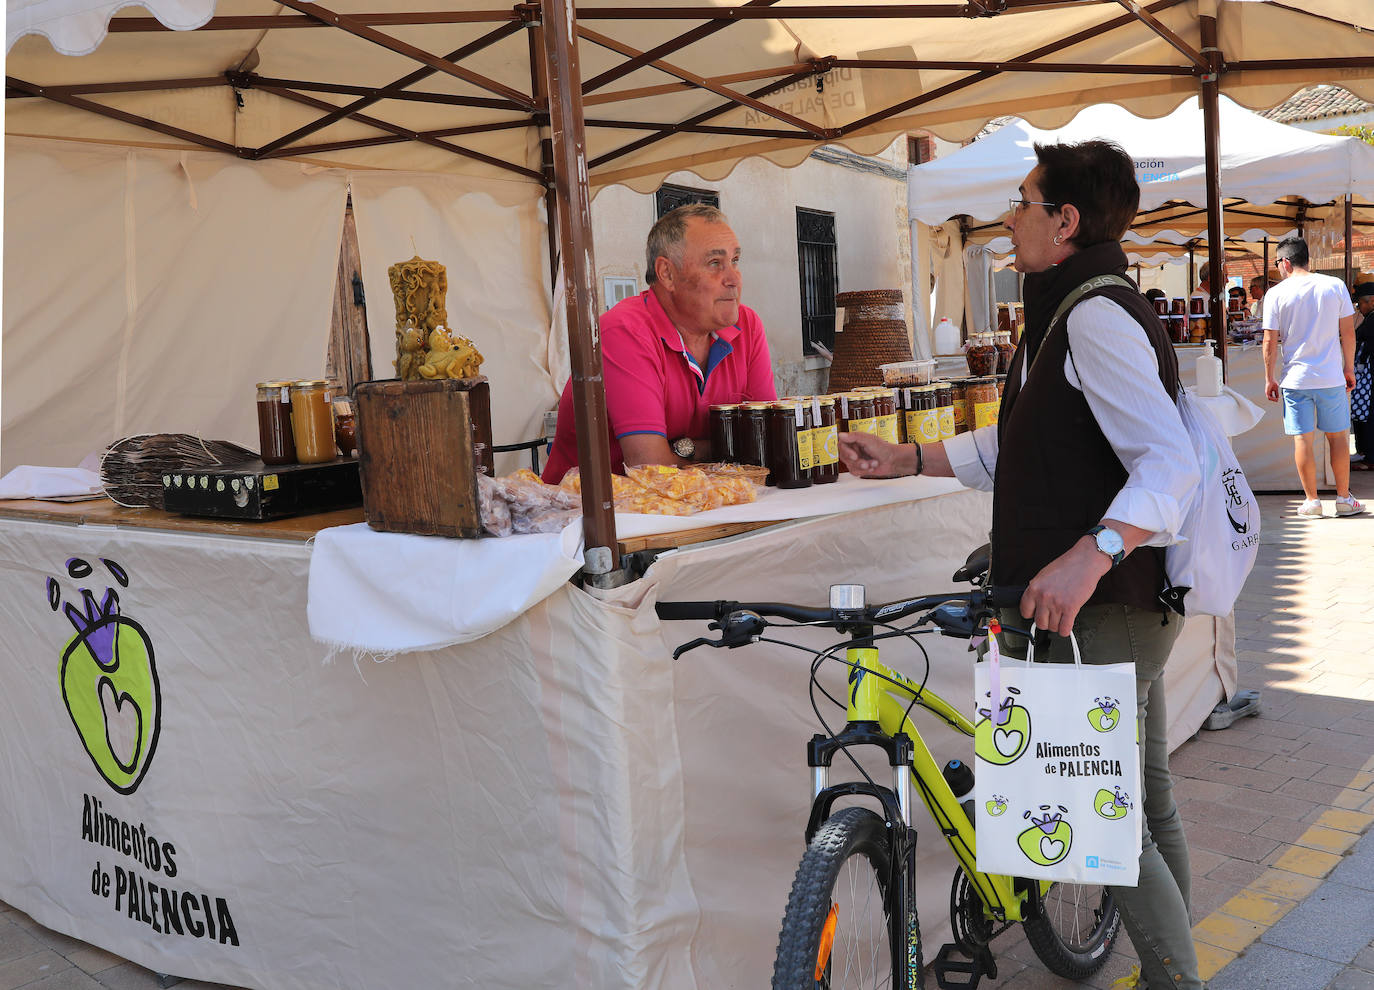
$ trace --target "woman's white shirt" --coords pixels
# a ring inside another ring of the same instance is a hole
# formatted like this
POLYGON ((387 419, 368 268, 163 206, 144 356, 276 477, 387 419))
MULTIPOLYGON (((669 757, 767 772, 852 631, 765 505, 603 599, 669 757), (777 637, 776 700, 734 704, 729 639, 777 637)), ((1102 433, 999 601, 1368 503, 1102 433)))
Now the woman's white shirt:
MULTIPOLYGON (((1104 297, 1093 297, 1074 306, 1067 319, 1070 351, 1064 363, 1067 383, 1082 392, 1101 430, 1128 473, 1127 481, 1103 515, 1153 533, 1143 545, 1166 546, 1175 541, 1188 500, 1200 477, 1196 458, 1176 406, 1159 379, 1156 353, 1143 329, 1123 307, 1104 297)), ((943 442, 956 478, 967 487, 992 491, 998 448, 997 426, 988 426, 943 442)))

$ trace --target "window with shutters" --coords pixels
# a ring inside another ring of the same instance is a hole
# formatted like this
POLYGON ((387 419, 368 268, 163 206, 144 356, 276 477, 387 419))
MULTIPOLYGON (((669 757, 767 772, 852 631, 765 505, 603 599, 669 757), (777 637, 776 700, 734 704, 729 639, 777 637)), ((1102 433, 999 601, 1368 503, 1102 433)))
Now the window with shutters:
POLYGON ((913 135, 908 137, 908 158, 911 165, 923 164, 934 159, 934 139, 928 135, 913 135))
POLYGON ((799 208, 796 209, 803 352, 806 356, 818 353, 814 345, 818 343, 833 352, 835 331, 835 298, 838 286, 835 214, 799 208))
POLYGON ((719 208, 719 193, 713 191, 696 189, 668 184, 663 184, 655 194, 656 219, 681 206, 693 203, 704 203, 719 208))

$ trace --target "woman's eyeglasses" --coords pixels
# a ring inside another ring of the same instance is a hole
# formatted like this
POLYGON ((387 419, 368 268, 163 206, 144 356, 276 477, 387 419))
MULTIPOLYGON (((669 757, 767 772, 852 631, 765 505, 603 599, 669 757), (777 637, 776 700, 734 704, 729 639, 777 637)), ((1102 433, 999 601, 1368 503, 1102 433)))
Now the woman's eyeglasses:
POLYGON ((1033 205, 1038 205, 1047 207, 1052 209, 1057 208, 1059 204, 1047 202, 1035 201, 1030 201, 1018 198, 1013 198, 1009 200, 1009 210, 1014 215, 1019 214, 1023 208, 1033 205))

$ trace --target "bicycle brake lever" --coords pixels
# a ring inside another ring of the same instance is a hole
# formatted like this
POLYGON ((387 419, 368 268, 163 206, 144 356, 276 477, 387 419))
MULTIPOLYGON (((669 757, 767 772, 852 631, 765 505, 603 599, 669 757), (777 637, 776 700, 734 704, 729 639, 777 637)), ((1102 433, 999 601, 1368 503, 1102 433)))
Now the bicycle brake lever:
POLYGON ((673 651, 673 659, 676 660, 683 654, 700 646, 707 645, 718 647, 724 645, 719 641, 705 637, 701 637, 686 643, 682 644, 673 651))

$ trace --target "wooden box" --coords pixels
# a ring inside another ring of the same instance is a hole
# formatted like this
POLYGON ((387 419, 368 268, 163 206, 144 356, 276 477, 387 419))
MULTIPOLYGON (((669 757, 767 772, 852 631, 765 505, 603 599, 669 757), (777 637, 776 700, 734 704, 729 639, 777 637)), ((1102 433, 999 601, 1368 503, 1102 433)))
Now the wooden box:
POLYGON ((493 471, 489 387, 485 378, 450 380, 389 380, 360 383, 356 389, 357 438, 363 502, 367 523, 376 530, 474 539, 482 534, 475 477, 479 469, 493 471))

